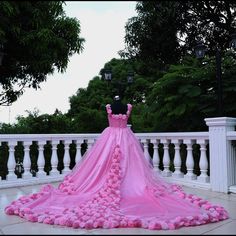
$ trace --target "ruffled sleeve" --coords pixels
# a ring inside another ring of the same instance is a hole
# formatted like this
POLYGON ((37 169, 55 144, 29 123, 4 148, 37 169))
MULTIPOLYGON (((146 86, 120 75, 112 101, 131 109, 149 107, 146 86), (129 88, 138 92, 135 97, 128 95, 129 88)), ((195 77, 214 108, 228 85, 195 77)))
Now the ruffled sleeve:
POLYGON ((127 115, 129 116, 131 113, 132 109, 132 105, 131 104, 127 104, 128 108, 127 115))
POLYGON ((112 110, 111 112, 111 108, 110 104, 107 104, 106 106, 106 110, 108 114, 111 114, 112 110))

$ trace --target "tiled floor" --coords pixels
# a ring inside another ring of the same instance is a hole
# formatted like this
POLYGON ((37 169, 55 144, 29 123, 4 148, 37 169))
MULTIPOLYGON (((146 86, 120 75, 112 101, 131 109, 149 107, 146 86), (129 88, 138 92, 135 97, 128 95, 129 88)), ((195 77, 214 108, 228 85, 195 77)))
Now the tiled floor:
MULTIPOLYGON (((54 235, 79 234, 83 235, 87 234, 98 235, 102 234, 107 235, 123 235, 121 234, 130 235, 168 235, 192 235, 190 234, 199 235, 211 235, 228 234, 235 235, 236 229, 236 194, 224 194, 195 188, 183 187, 186 192, 195 194, 214 203, 218 203, 225 207, 228 212, 229 212, 230 218, 226 220, 215 223, 192 227, 185 227, 175 230, 149 230, 138 228, 129 228, 107 229, 94 229, 92 230, 76 229, 54 225, 50 225, 39 223, 31 223, 26 220, 16 216, 9 216, 4 213, 4 208, 6 205, 20 196, 38 191, 41 185, 37 185, 33 186, 21 187, 16 188, 0 189, 0 235, 27 235, 40 234, 54 235)), ((54 186, 58 185, 56 182, 54 186)))

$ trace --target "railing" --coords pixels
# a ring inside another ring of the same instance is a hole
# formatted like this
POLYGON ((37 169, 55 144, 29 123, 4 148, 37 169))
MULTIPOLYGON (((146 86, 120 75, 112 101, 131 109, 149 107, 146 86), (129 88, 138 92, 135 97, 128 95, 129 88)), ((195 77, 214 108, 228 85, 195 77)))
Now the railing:
MULTIPOLYGON (((153 165, 153 168, 163 176, 168 181, 194 187, 203 188, 215 191, 226 192, 236 192, 236 150, 234 144, 236 137, 235 126, 236 122, 236 118, 210 118, 205 120, 209 128, 209 132, 153 133, 134 133, 143 145, 144 155, 153 165)), ((62 180, 72 167, 72 163, 78 163, 83 157, 84 152, 89 149, 93 145, 100 134, 29 134, 31 135, 23 134, 19 135, 0 135, 0 144, 8 146, 8 160, 5 160, 5 166, 8 171, 6 175, 0 179, 0 188, 4 188, 11 187, 53 182, 62 180), (19 177, 16 173, 16 152, 15 148, 21 144, 22 148, 22 166, 25 172, 19 177), (35 159, 37 168, 37 172, 32 172, 32 146, 36 147, 37 156, 35 159), (46 155, 46 146, 49 145, 49 159, 46 155), (45 165, 50 165, 50 169, 45 172, 45 165), (59 145, 63 146, 61 150, 61 157, 59 154, 59 145), (72 156, 72 148, 74 151, 72 156), (61 169, 57 167, 61 165, 61 169)), ((1 163, 4 163, 1 156, 0 157, 1 163)))

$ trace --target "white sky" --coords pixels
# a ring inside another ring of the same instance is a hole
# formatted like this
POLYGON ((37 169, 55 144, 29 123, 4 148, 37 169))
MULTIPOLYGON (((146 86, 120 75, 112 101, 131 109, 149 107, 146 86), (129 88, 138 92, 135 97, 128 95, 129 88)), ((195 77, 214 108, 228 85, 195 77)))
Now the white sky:
POLYGON ((81 29, 81 37, 85 38, 84 51, 80 54, 73 55, 70 59, 66 72, 62 74, 56 72, 48 77, 46 82, 41 83, 41 90, 26 89, 24 94, 14 103, 9 107, 0 106, 0 122, 10 123, 14 123, 17 115, 27 116, 26 110, 32 111, 39 108, 40 114, 53 114, 56 108, 64 113, 68 111, 69 107, 69 97, 75 94, 78 89, 87 87, 89 80, 98 75, 100 70, 104 65, 107 62, 113 58, 119 58, 118 51, 124 48, 125 25, 128 19, 138 14, 135 12, 136 1, 66 1, 64 8, 67 16, 79 18, 81 29))

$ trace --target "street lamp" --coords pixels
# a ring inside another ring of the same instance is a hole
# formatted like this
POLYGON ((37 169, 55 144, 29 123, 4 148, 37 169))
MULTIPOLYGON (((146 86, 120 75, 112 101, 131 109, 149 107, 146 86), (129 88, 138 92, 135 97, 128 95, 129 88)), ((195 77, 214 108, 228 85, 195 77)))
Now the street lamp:
POLYGON ((104 73, 104 77, 106 78, 103 78, 107 81, 111 81, 112 79, 112 73, 110 69, 105 69, 104 73))
POLYGON ((113 82, 112 81, 112 73, 111 69, 104 69, 104 78, 107 82, 115 84, 113 85, 119 89, 120 96, 121 95, 123 98, 122 93, 123 93, 122 89, 122 86, 129 85, 131 85, 133 82, 134 73, 131 71, 129 71, 127 75, 126 82, 117 81, 113 82))
MULTIPOLYGON (((223 110, 223 106, 222 80, 222 79, 221 61, 222 61, 221 53, 220 49, 216 46, 216 52, 215 56, 216 60, 216 70, 217 88, 217 101, 218 99, 217 106, 217 110, 218 116, 223 116, 224 111, 223 110)), ((197 43, 197 44, 195 47, 195 53, 197 58, 199 59, 204 57, 207 50, 206 46, 205 46, 201 40, 200 39, 197 43)), ((232 40, 231 41, 230 46, 235 49, 236 47, 236 35, 235 33, 231 35, 232 40)))
POLYGON ((205 52, 207 51, 206 47, 200 39, 197 43, 197 45, 195 47, 195 53, 197 58, 199 59, 204 57, 205 56, 205 52))
POLYGON ((236 47, 236 33, 232 33, 234 34, 231 34, 231 38, 230 47, 232 47, 235 51, 236 47))
POLYGON ((131 71, 129 71, 127 77, 127 82, 128 84, 132 84, 133 82, 134 73, 131 71))
POLYGON ((0 44, 0 67, 2 64, 3 58, 5 54, 4 52, 3 54, 3 46, 4 45, 0 44))

